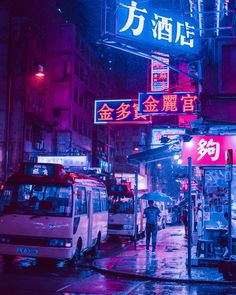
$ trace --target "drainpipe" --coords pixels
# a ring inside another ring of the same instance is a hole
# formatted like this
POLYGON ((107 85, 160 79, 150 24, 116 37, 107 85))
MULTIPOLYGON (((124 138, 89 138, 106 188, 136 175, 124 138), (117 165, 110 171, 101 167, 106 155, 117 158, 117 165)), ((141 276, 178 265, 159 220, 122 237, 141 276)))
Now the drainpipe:
POLYGON ((134 214, 135 220, 134 224, 135 228, 134 233, 134 241, 135 247, 136 249, 137 235, 138 235, 137 228, 137 208, 138 192, 138 173, 139 172, 135 171, 135 179, 134 196, 134 214))
POLYGON ((8 29, 8 60, 7 67, 8 65, 7 83, 7 87, 6 106, 6 110, 5 131, 5 178, 5 182, 7 181, 9 173, 9 153, 10 133, 11 110, 12 94, 12 41, 11 37, 12 31, 12 23, 11 12, 9 12, 8 29))

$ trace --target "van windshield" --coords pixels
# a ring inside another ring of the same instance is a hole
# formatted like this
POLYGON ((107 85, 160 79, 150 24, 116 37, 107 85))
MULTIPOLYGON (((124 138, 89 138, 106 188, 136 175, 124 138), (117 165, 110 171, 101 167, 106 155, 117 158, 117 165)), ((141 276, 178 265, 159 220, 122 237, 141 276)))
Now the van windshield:
POLYGON ((13 213, 20 214, 42 215, 57 216, 72 216, 72 187, 70 186, 49 185, 45 184, 42 185, 27 183, 14 186, 6 186, 1 193, 0 198, 0 215, 13 213))
POLYGON ((134 212, 134 198, 131 196, 125 196, 123 195, 119 196, 109 195, 108 198, 108 209, 109 213, 129 213, 133 214, 134 212))

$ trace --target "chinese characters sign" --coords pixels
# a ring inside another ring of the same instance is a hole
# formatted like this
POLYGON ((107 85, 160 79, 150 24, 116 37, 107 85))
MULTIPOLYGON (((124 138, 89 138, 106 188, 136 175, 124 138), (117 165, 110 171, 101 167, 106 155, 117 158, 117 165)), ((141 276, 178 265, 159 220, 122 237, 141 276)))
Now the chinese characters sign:
MULTIPOLYGON (((194 136, 190 142, 183 143, 182 153, 183 161, 183 165, 187 165, 188 161, 188 157, 191 157, 193 165, 205 166, 212 165, 225 165, 225 151, 229 149, 234 148, 236 143, 236 136, 194 136)), ((234 160, 234 165, 236 164, 236 160, 234 160)))
POLYGON ((158 60, 152 60, 151 63, 151 91, 168 91, 169 87, 169 66, 168 68, 169 60, 169 55, 164 55, 166 56, 158 56, 157 59, 163 62, 156 61, 158 60))
POLYGON ((60 164, 64 166, 66 168, 75 166, 78 167, 87 167, 88 165, 88 160, 87 156, 39 156, 38 155, 37 160, 39 163, 45 163, 60 164))
POLYGON ((154 148, 158 146, 158 145, 162 145, 161 140, 162 136, 166 136, 167 137, 171 140, 178 139, 179 137, 180 136, 185 134, 185 129, 175 128, 170 128, 160 129, 154 128, 153 130, 152 128, 152 132, 151 147, 154 148))
POLYGON ((138 102, 130 99, 119 99, 115 100, 99 100, 95 101, 95 115, 94 122, 95 124, 116 123, 151 123, 150 119, 151 118, 144 115, 140 115, 138 112, 138 102))
POLYGON ((142 114, 167 114, 165 113, 172 114, 191 114, 197 112, 197 104, 198 98, 195 93, 139 93, 139 112, 142 114))
POLYGON ((55 173, 55 167, 41 164, 35 164, 27 163, 24 168, 24 174, 27 175, 36 176, 53 177, 55 173))
POLYGON ((161 45, 166 46, 173 46, 190 52, 197 53, 197 39, 194 24, 190 23, 191 19, 184 19, 179 15, 171 15, 169 11, 165 12, 158 9, 148 7, 146 1, 139 3, 135 1, 122 0, 117 9, 116 23, 117 22, 116 34, 122 36, 131 38, 138 41, 150 43, 155 46, 161 45))

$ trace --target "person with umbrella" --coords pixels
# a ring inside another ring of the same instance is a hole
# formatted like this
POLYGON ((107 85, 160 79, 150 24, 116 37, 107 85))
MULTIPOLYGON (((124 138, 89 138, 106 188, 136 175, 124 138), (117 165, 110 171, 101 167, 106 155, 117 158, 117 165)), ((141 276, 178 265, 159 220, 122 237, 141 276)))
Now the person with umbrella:
POLYGON ((148 205, 149 205, 144 211, 144 215, 146 218, 146 250, 149 251, 149 248, 151 236, 152 236, 152 252, 155 252, 156 248, 156 242, 158 227, 157 223, 158 219, 160 216, 160 211, 158 207, 154 206, 154 201, 152 200, 148 200, 148 205))

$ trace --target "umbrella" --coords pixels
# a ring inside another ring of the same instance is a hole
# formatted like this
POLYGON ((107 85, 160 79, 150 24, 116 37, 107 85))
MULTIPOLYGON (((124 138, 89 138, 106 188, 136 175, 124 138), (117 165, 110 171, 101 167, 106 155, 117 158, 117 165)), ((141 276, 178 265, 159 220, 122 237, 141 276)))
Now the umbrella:
POLYGON ((153 191, 155 192, 146 193, 141 196, 140 199, 149 200, 157 201, 160 202, 170 202, 172 201, 171 197, 170 197, 163 193, 157 191, 153 191))

